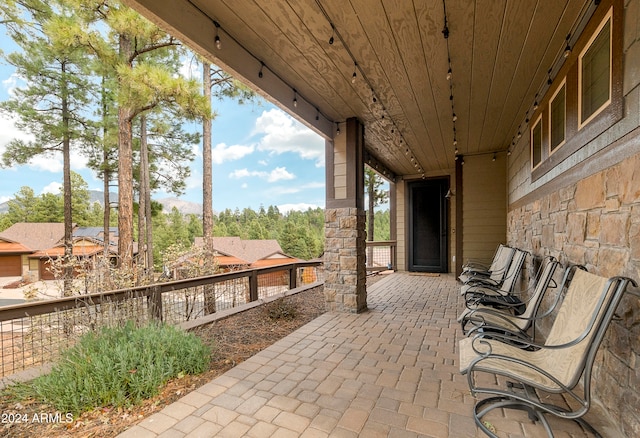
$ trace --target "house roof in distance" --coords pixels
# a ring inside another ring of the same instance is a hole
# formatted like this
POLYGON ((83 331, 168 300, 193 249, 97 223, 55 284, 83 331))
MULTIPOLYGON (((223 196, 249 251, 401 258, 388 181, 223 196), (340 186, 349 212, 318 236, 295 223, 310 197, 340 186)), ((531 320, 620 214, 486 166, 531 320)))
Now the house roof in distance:
MULTIPOLYGON (((244 240, 236 236, 230 237, 213 237, 213 245, 215 250, 228 255, 233 256, 246 261, 252 264, 260 260, 266 259, 275 256, 281 260, 283 258, 296 259, 284 253, 277 240, 273 239, 258 240, 254 239, 244 240)), ((204 242, 202 237, 197 237, 194 243, 197 246, 202 246, 204 242)))
POLYGON ((51 248, 61 241, 64 236, 64 223, 26 223, 17 223, 0 233, 0 237, 8 239, 20 243, 31 250, 36 251, 51 248))

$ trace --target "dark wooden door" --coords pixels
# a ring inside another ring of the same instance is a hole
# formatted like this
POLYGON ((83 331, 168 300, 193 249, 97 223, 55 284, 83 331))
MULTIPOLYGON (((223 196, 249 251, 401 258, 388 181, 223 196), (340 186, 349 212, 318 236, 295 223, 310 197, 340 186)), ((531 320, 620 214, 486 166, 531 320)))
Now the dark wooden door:
POLYGON ((438 178, 436 179, 429 179, 409 184, 409 271, 448 273, 448 254, 447 205, 445 196, 449 185, 448 179, 438 178))

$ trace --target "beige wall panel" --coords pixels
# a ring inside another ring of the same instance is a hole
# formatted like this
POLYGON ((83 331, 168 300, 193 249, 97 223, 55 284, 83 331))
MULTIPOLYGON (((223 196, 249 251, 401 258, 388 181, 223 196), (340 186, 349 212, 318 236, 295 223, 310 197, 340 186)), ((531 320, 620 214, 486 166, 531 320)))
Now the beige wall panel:
POLYGON ((463 254, 464 260, 490 260, 493 255, 498 244, 506 241, 506 160, 504 154, 498 154, 496 161, 492 161, 492 155, 483 155, 464 157, 463 176, 463 254))

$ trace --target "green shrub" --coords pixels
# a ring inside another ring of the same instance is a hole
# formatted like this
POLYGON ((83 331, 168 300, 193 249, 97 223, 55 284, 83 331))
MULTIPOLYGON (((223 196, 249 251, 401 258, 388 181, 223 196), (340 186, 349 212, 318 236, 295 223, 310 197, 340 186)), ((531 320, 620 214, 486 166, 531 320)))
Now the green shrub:
POLYGON ((137 328, 131 322, 123 327, 104 329, 97 333, 88 333, 81 338, 78 344, 65 351, 50 373, 34 380, 32 388, 36 396, 60 410, 76 414, 100 406, 126 406, 138 403, 156 394, 161 386, 170 379, 180 375, 202 373, 208 368, 210 350, 195 336, 170 326, 152 324, 137 328))

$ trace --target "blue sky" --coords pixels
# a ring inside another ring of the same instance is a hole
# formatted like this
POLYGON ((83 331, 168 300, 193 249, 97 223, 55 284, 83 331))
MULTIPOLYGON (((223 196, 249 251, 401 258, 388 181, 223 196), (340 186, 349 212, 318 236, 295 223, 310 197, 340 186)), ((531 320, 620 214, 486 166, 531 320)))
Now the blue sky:
MULTIPOLYGON (((277 205, 281 211, 325 207, 325 196, 324 139, 272 104, 262 99, 257 103, 240 105, 233 101, 215 101, 211 103, 218 116, 213 122, 213 208, 217 212, 228 208, 232 209, 250 207, 256 210, 261 206, 277 205)), ((25 185, 30 186, 37 195, 47 192, 58 193, 62 179, 62 161, 60 156, 46 157, 36 157, 27 165, 6 169, 0 167, 0 203, 9 200, 25 185)), ((202 149, 201 144, 194 148, 196 158, 191 167, 191 177, 186 181, 187 189, 180 199, 202 203, 202 149)), ((0 102, 8 99, 12 89, 20 83, 13 68, 3 61, 0 65, 0 102)), ((12 121, 5 115, 0 115, 0 155, 4 152, 6 144, 14 138, 29 138, 29 134, 16 129, 12 121)), ((78 154, 72 154, 72 169, 82 175, 90 189, 102 190, 102 183, 91 170, 86 167, 86 160, 78 154)), ((4 33, 0 33, 0 49, 7 53, 12 50, 11 43, 4 33)), ((162 192, 152 194, 154 200, 175 195, 162 192)), ((192 126, 193 131, 201 132, 201 126, 192 126)))

